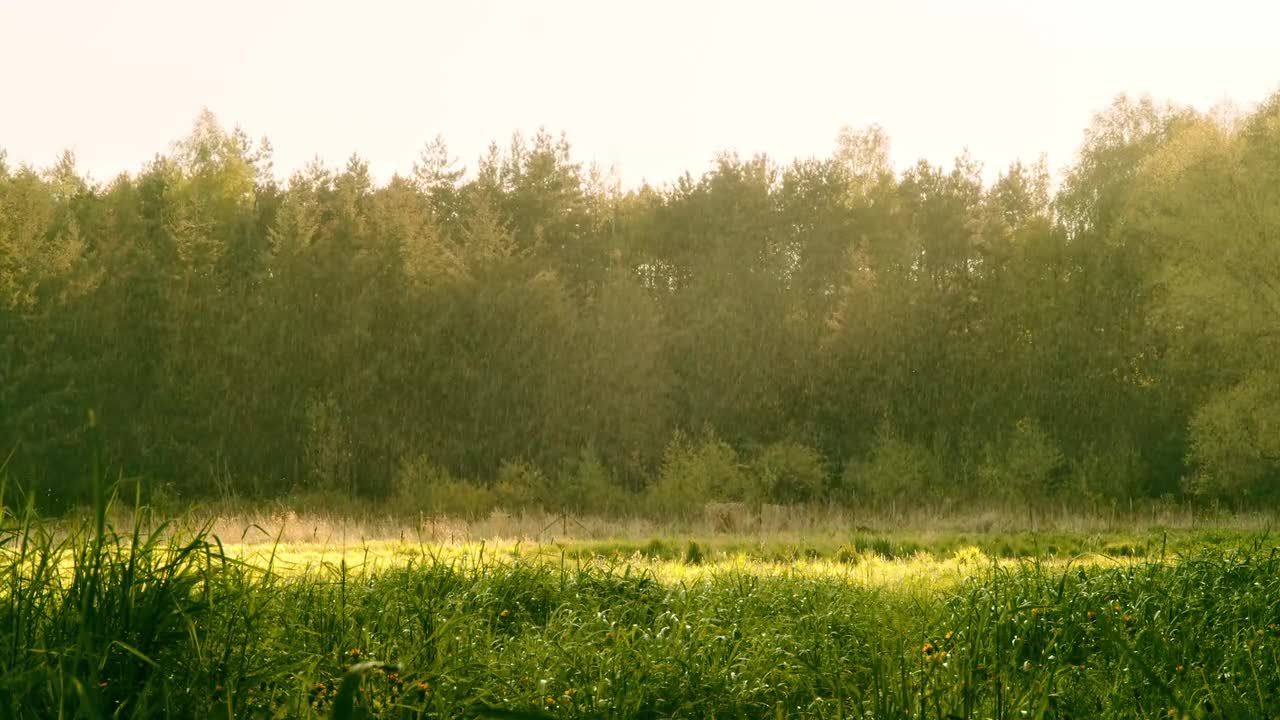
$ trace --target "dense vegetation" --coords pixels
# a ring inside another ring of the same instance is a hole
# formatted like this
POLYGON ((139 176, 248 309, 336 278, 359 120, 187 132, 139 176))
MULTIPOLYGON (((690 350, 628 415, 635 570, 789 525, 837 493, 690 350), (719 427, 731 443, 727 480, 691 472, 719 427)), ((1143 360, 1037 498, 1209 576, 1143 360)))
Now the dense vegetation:
MULTIPOLYGON (((0 647, 0 715, 7 717, 349 718, 353 717, 814 718, 1273 718, 1280 685, 1280 563, 1274 550, 1251 541, 1119 566, 1047 565, 1037 559, 999 566, 969 548, 963 580, 952 576, 918 584, 881 586, 806 575, 799 567, 763 574, 741 564, 690 582, 664 582, 642 567, 602 556, 560 561, 422 555, 406 567, 374 569, 333 562, 304 573, 245 563, 202 534, 170 541, 166 532, 115 531, 99 517, 54 526, 7 514, 0 540, 0 647), (489 714, 486 709, 540 711, 537 715, 489 714), (354 681, 361 669, 368 672, 358 693, 354 681)), ((840 561, 854 578, 862 564, 884 562, 862 550, 840 561)))
POLYGON ((465 174, 439 140, 426 148, 412 175, 377 185, 359 158, 336 170, 315 164, 281 184, 272 174, 270 147, 201 115, 191 135, 135 173, 94 184, 79 175, 69 155, 47 170, 0 165, 0 454, 9 475, 54 508, 84 498, 92 467, 188 498, 321 492, 461 509, 528 502, 595 510, 634 502, 625 493, 645 492, 653 509, 679 511, 708 498, 771 502, 1001 499, 1268 498, 1280 487, 1280 108, 1279 95, 1250 113, 1232 117, 1122 98, 1097 117, 1074 164, 1055 187, 1043 165, 1014 164, 988 185, 972 160, 891 171, 888 140, 876 129, 841 132, 832 155, 781 166, 763 157, 720 156, 703 175, 624 192, 608 175, 573 161, 567 142, 544 132, 492 150, 465 174))

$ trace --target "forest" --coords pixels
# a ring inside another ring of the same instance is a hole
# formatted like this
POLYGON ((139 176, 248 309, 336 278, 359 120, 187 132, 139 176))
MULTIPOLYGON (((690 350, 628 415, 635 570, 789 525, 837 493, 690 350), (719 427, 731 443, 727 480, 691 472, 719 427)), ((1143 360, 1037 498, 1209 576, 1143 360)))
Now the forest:
POLYGON ((990 181, 967 154, 945 167, 922 161, 895 172, 889 138, 878 126, 840 131, 829 156, 784 163, 730 153, 667 183, 625 189, 612 173, 575 160, 567 137, 543 130, 493 146, 474 163, 459 161, 440 138, 426 145, 411 172, 378 183, 358 156, 337 168, 317 162, 283 181, 274 174, 271 146, 202 113, 188 135, 134 171, 102 182, 86 178, 69 152, 47 169, 0 163, 0 472, 52 512, 86 502, 96 477, 139 483, 143 492, 187 501, 308 495, 460 513, 529 505, 605 513, 644 507, 656 513, 700 512, 703 502, 888 504, 1105 504, 1157 499, 1246 507, 1280 500, 1280 94, 1248 111, 1207 111, 1123 95, 1095 117, 1069 167, 1056 178, 1041 162, 1012 164, 990 181))

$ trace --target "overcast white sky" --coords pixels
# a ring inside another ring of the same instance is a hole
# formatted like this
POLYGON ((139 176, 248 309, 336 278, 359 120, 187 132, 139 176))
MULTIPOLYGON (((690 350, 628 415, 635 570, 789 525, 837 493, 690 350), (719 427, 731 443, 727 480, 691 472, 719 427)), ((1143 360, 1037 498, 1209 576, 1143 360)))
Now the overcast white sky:
POLYGON ((67 147, 99 181, 139 166, 185 133, 203 105, 229 126, 240 125, 253 137, 268 136, 275 145, 277 173, 284 175, 315 157, 338 166, 354 151, 369 161, 378 178, 409 169, 424 143, 439 133, 470 168, 491 140, 505 144, 513 130, 566 130, 579 160, 617 165, 626 184, 669 181, 685 170, 701 173, 718 150, 763 151, 780 160, 829 153, 840 125, 882 124, 892 139, 894 160, 901 168, 921 157, 946 164, 966 147, 992 173, 1017 158, 1033 160, 1043 151, 1055 169, 1069 162, 1092 115, 1122 91, 1208 107, 1227 98, 1247 107, 1280 88, 1280 3, 1261 1, 964 1, 736 2, 580 0, 411 2, 109 0, 0 0, 0 144, 12 161, 47 166, 67 147))

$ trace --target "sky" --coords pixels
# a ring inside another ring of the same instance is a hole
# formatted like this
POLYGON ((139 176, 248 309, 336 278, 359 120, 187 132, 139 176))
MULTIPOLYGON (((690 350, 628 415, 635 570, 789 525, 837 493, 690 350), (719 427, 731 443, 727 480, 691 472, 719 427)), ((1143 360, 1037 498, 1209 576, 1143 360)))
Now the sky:
POLYGON ((565 0, 416 2, 289 0, 0 0, 0 144, 12 163, 50 166, 65 148, 76 152, 79 167, 99 181, 137 168, 187 133, 202 108, 274 145, 276 173, 283 177, 316 158, 335 167, 358 153, 380 180, 409 171, 423 146, 438 134, 468 168, 493 140, 505 146, 514 131, 565 131, 578 160, 616 167, 624 184, 662 183, 707 170, 717 151, 764 152, 778 160, 829 155, 840 127, 880 124, 891 137, 894 163, 903 168, 922 158, 945 165, 965 150, 993 175, 1014 160, 1035 161, 1043 152, 1055 171, 1070 163, 1092 116, 1123 92, 1207 108, 1228 100, 1246 108, 1280 89, 1280 2, 1108 0, 762 2, 565 0))

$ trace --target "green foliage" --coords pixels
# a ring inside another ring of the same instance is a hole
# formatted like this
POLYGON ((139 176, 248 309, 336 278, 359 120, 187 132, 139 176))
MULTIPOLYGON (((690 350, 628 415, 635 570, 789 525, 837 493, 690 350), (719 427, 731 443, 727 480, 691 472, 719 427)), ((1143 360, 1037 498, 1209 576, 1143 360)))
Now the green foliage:
POLYGON ((867 503, 879 504, 898 503, 905 505, 926 503, 938 497, 942 489, 943 466, 929 447, 906 440, 885 424, 878 431, 869 456, 866 460, 851 460, 846 466, 843 477, 843 491, 847 502, 860 504, 867 503))
POLYGON ((504 509, 513 510, 546 506, 548 495, 547 479, 538 468, 524 461, 504 461, 500 467, 492 489, 496 504, 504 509))
POLYGON ((1068 479, 1063 489, 1067 495, 1066 499, 1079 502, 1097 499, 1116 502, 1139 496, 1142 490, 1141 484, 1147 473, 1143 459, 1137 449, 1130 442, 1093 447, 1080 454, 1070 462, 1068 479))
POLYGON ((683 434, 677 434, 666 449, 658 479, 647 489, 648 505, 653 512, 670 517, 691 517, 702 514, 704 503, 724 500, 741 501, 753 499, 750 479, 733 447, 711 435, 698 442, 683 434))
POLYGON ((330 394, 322 399, 310 399, 305 407, 306 429, 305 454, 308 473, 307 489, 352 494, 356 468, 354 454, 341 410, 335 398, 330 394))
POLYGON ((765 501, 782 504, 803 503, 821 499, 827 493, 828 473, 823 457, 813 448, 795 442, 782 442, 770 445, 759 451, 751 461, 750 469, 758 496, 765 501))
POLYGON ((421 506, 425 512, 445 516, 473 519, 488 515, 499 503, 494 490, 465 480, 451 479, 436 485, 429 486, 421 500, 421 506))
POLYGON ((423 454, 402 464, 396 475, 390 500, 397 513, 418 513, 466 518, 476 518, 487 514, 494 508, 497 501, 494 491, 453 477, 447 469, 432 461, 423 454))
POLYGON ((1032 419, 1022 418, 1002 441, 987 446, 984 459, 977 471, 979 486, 987 496, 1027 503, 1050 496, 1055 491, 1054 482, 1064 463, 1063 454, 1051 437, 1032 419))
POLYGON ((103 184, 82 177, 69 153, 45 169, 0 165, 0 456, 53 509, 85 502, 93 465, 172 488, 183 502, 225 495, 399 498, 413 506, 475 509, 489 503, 608 512, 630 509, 618 487, 642 493, 657 513, 697 514, 703 502, 807 502, 850 494, 861 503, 964 499, 976 477, 985 495, 1029 502, 1054 489, 1106 501, 1186 491, 1204 496, 1269 495, 1273 480, 1262 390, 1251 389, 1279 355, 1280 95, 1236 117, 1122 97, 1096 118, 1056 188, 1045 163, 1014 163, 989 184, 971 157, 944 166, 921 161, 896 174, 884 131, 842 129, 829 156, 780 165, 766 156, 718 155, 704 173, 660 186, 623 189, 613 176, 575 160, 566 137, 542 130, 493 149, 468 172, 439 137, 425 148, 411 176, 377 182, 358 156, 334 168, 316 162, 283 181, 273 176, 271 147, 203 112, 170 153, 103 184), (485 487, 440 478, 410 490, 402 460, 422 456, 485 487), (709 428, 717 440, 672 442, 677 428, 709 428), (842 483, 821 483, 822 469, 850 460, 842 483), (1039 427, 1010 431, 1022 417, 1038 418, 1039 427))
POLYGON ((1196 470, 1189 480, 1190 490, 1197 495, 1220 498, 1251 496, 1273 497, 1280 489, 1280 374, 1256 370, 1235 386, 1213 397, 1198 409, 1191 422, 1191 445, 1190 458, 1196 470))
POLYGON ((609 469, 592 448, 584 448, 577 457, 564 461, 551 503, 563 509, 582 514, 618 515, 632 509, 633 498, 614 478, 609 469))

